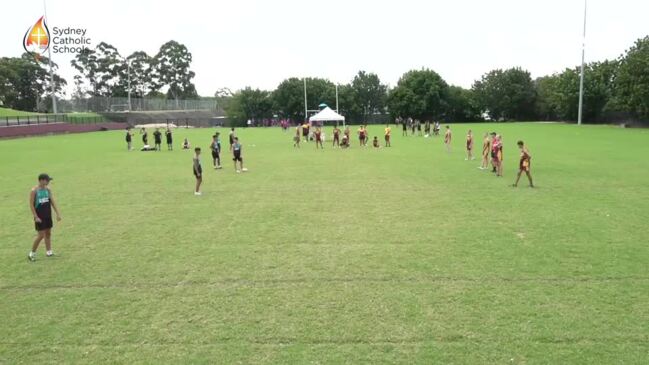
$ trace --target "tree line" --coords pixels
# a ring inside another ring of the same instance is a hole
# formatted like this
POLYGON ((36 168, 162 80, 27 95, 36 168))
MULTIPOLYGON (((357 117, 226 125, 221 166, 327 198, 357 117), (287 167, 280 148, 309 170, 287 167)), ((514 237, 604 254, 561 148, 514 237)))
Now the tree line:
MULTIPOLYGON (((522 68, 498 69, 486 73, 468 89, 448 84, 436 71, 428 69, 412 70, 403 74, 394 88, 388 88, 376 74, 360 71, 351 82, 338 86, 339 111, 352 121, 363 122, 377 114, 457 122, 492 120, 549 120, 572 121, 577 119, 578 108, 580 67, 573 67, 554 74, 533 79, 528 71, 522 68)), ((177 100, 199 98, 192 80, 196 75, 191 69, 192 56, 186 46, 174 41, 170 41, 161 46, 156 55, 150 56, 141 50, 123 58, 116 48, 104 42, 77 55, 71 62, 77 74, 74 78, 75 91, 72 98, 82 98, 90 96, 121 97, 128 95, 128 76, 130 63, 131 94, 135 97, 157 97, 177 100)), ((619 59, 588 63, 585 70, 584 122, 605 122, 612 116, 618 114, 634 120, 649 120, 649 36, 637 40, 619 59)), ((293 77, 284 80, 273 91, 256 89, 248 87, 233 93, 228 89, 220 89, 214 95, 234 124, 242 124, 249 119, 284 118, 300 121, 305 119, 303 79, 293 77)), ((36 59, 26 54, 18 58, 0 58, 0 102, 3 106, 28 111, 41 111, 49 109, 50 83, 46 58, 36 59)), ((336 104, 335 84, 324 78, 307 78, 307 103, 311 110, 323 102, 334 108, 336 104)), ((60 96, 67 82, 55 73, 56 93, 60 96)))
MULTIPOLYGON (((376 74, 360 71, 349 84, 339 85, 340 112, 353 121, 366 121, 369 116, 375 114, 389 114, 392 119, 398 116, 452 122, 465 122, 489 120, 508 121, 543 120, 576 121, 578 112, 580 67, 568 68, 561 72, 533 79, 529 71, 518 67, 509 69, 496 69, 485 74, 468 89, 449 84, 437 73, 431 69, 412 70, 404 73, 394 88, 389 89, 376 74)), ((607 122, 606 118, 618 114, 634 120, 649 120, 649 36, 639 40, 618 59, 588 63, 585 68, 585 92, 583 118, 586 123, 607 122)), ((290 78, 285 80, 273 91, 245 88, 233 94, 226 107, 227 114, 237 125, 248 119, 270 118, 274 116, 300 121, 304 119, 303 79, 290 78)), ((308 104, 310 109, 323 102, 331 106, 335 105, 334 84, 323 78, 307 78, 308 104)))

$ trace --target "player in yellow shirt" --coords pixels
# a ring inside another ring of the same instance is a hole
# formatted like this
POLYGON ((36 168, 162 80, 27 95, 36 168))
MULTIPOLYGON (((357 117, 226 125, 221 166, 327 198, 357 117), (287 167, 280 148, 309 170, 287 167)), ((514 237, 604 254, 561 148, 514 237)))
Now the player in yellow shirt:
POLYGON ((387 147, 391 147, 391 140, 390 142, 391 134, 391 129, 389 125, 390 124, 387 124, 385 130, 385 146, 387 147))

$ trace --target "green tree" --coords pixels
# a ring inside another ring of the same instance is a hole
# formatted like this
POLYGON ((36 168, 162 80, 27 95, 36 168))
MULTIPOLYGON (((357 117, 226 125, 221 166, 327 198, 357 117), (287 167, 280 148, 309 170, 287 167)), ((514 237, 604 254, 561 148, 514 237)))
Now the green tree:
POLYGON ((645 119, 649 119, 649 35, 638 40, 626 53, 621 59, 614 84, 614 104, 619 109, 628 112, 637 117, 645 119))
MULTIPOLYGON (((283 117, 301 121, 305 119, 304 110, 304 80, 297 78, 290 78, 281 82, 277 88, 272 92, 273 107, 274 111, 279 115, 283 117)), ((315 110, 322 102, 335 109, 335 85, 328 80, 319 78, 306 78, 307 88, 307 104, 309 110, 315 110)))
POLYGON ((195 76, 194 72, 190 70, 192 60, 192 56, 185 45, 172 40, 162 45, 155 57, 155 63, 159 88, 165 86, 168 88, 167 93, 168 98, 173 99, 178 103, 179 99, 194 99, 198 97, 197 92, 192 80, 195 76))
POLYGON ((84 87, 86 92, 93 96, 103 96, 107 97, 116 96, 125 96, 127 92, 123 79, 126 73, 127 64, 114 46, 101 41, 94 49, 86 49, 76 55, 71 64, 79 73, 75 78, 75 82, 80 88, 84 87))
POLYGON ((448 92, 447 101, 446 99, 447 108, 445 115, 446 119, 457 122, 473 122, 482 120, 480 108, 476 101, 472 90, 467 89, 457 86, 450 86, 448 92))
POLYGON ((273 104, 270 92, 258 89, 253 89, 248 87, 234 94, 225 109, 226 114, 234 126, 245 126, 248 119, 257 120, 273 117, 273 104))
POLYGON ((396 87, 388 94, 388 106, 393 117, 399 116, 423 119, 438 118, 442 117, 447 109, 448 85, 438 73, 428 69, 410 71, 404 74, 400 79, 396 87))
POLYGON ((483 76, 480 81, 476 81, 473 86, 473 90, 477 100, 481 108, 488 113, 491 118, 495 120, 522 120, 533 118, 534 112, 536 92, 529 72, 520 68, 512 68, 504 71, 499 69, 491 71, 483 76))
POLYGON ((387 96, 387 86, 381 83, 381 82, 377 74, 371 73, 367 73, 364 71, 360 71, 354 78, 351 83, 351 87, 355 95, 354 96, 351 101, 358 104, 352 107, 362 110, 365 117, 369 114, 373 114, 384 110, 387 96))
MULTIPOLYGON (((47 111, 51 109, 51 85, 48 62, 48 58, 42 57, 37 60, 31 55, 26 53, 18 58, 0 58, 0 100, 5 107, 27 111, 47 111)), ((68 83, 55 72, 59 68, 55 63, 51 63, 54 71, 55 92, 59 98, 61 96, 63 87, 68 83)))
MULTIPOLYGON (((128 56, 127 59, 130 63, 130 70, 131 90, 133 97, 143 97, 158 90, 158 86, 159 84, 156 79, 156 68, 155 59, 143 51, 137 51, 128 56)), ((122 76, 122 82, 127 89, 128 87, 128 69, 126 74, 122 76)))
MULTIPOLYGON (((578 117, 580 71, 580 66, 565 70, 561 73, 537 79, 535 85, 537 91, 536 112, 541 119, 556 119, 570 121, 576 121, 578 117)), ((617 61, 592 62, 585 67, 584 89, 583 120, 587 122, 601 121, 604 117, 604 113, 609 109, 613 93, 613 85, 618 66, 617 61)))

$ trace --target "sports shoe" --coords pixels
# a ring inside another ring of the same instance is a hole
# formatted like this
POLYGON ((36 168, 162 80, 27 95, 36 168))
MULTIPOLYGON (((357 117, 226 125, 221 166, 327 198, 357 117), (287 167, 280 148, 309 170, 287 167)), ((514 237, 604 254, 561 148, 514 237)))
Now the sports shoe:
POLYGON ((203 194, 200 192, 194 192, 195 197, 196 196, 199 196, 203 194))
POLYGON ((54 255, 53 251, 49 251, 46 253, 46 257, 50 257, 54 256, 54 255))
POLYGON ((28 252, 28 260, 31 262, 35 262, 36 260, 35 253, 34 255, 31 251, 29 254, 28 252))
POLYGON ((241 173, 241 170, 236 170, 236 173, 241 173))

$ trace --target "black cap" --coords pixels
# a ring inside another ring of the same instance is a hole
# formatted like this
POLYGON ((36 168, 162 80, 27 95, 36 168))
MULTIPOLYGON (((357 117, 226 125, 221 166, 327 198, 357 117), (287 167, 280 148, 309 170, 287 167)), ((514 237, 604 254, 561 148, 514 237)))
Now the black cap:
POLYGON ((38 178, 39 182, 41 180, 45 180, 50 181, 54 179, 46 173, 43 173, 39 175, 38 178))

